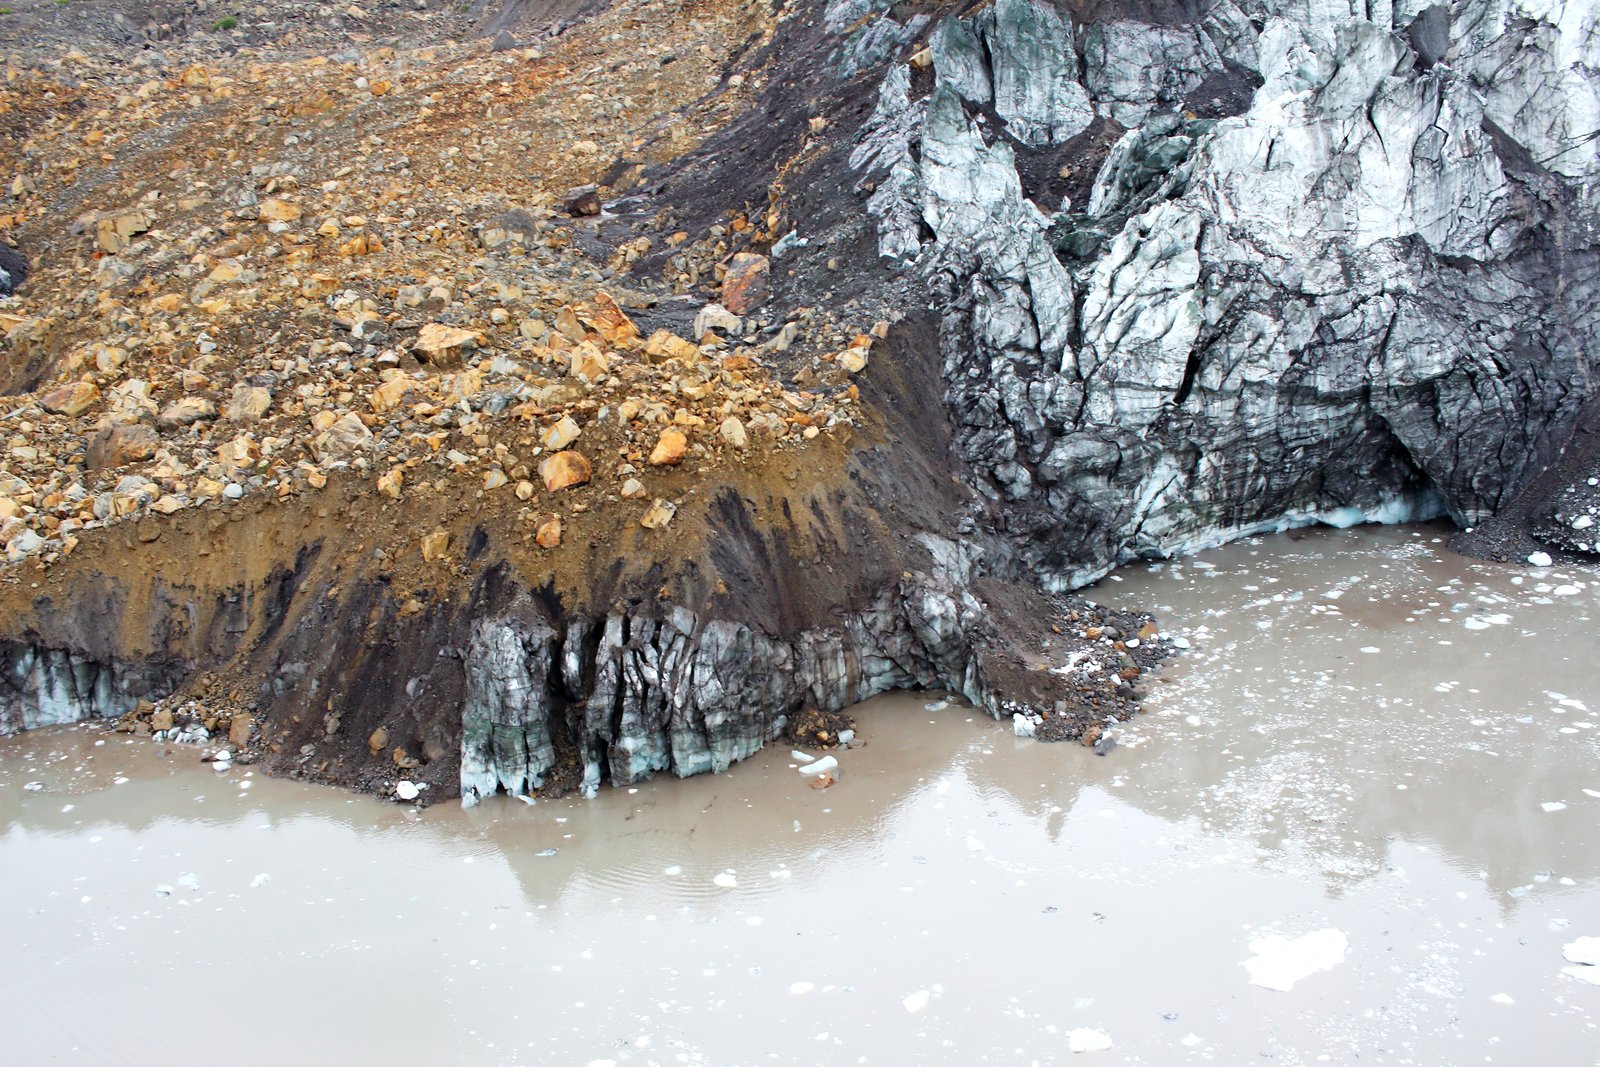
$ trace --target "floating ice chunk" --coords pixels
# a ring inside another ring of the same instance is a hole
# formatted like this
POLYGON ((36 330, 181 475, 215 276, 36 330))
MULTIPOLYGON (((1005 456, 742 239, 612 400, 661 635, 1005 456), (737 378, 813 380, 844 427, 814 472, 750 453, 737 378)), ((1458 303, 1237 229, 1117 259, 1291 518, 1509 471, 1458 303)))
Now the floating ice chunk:
POLYGON ((266 873, 259 873, 255 875, 250 883, 250 888, 258 888, 263 886, 270 881, 270 875, 266 873))
POLYGON ((174 890, 173 886, 166 884, 160 884, 154 889, 155 894, 160 897, 169 897, 173 894, 174 890))
POLYGON ((979 852, 985 850, 985 845, 974 836, 968 835, 965 840, 967 848, 972 852, 979 852))
POLYGON ((815 989, 814 983, 803 981, 799 981, 791 984, 789 991, 791 994, 800 995, 808 993, 815 989))
POLYGON ((716 875, 712 880, 714 885, 723 888, 733 888, 737 887, 737 879, 735 873, 729 869, 716 875))
POLYGON ((1575 596, 1581 591, 1578 586, 1570 584, 1563 584, 1555 587, 1552 591, 1553 595, 1560 596, 1575 596))
POLYGON ((1288 991, 1296 982, 1317 972, 1328 970, 1344 961, 1348 945, 1347 936, 1337 929, 1321 929, 1293 939, 1276 934, 1251 940, 1249 947, 1254 956, 1243 963, 1249 975, 1250 983, 1278 991, 1288 991))
POLYGON ((1551 802, 1542 802, 1540 806, 1544 812, 1549 813, 1565 810, 1567 806, 1564 802, 1553 801, 1551 802))
POLYGON ((855 741, 855 732, 851 729, 840 730, 837 736, 837 739, 840 745, 848 747, 855 741))
POLYGON ((30 792, 39 792, 43 791, 44 787, 43 783, 38 781, 30 781, 23 786, 23 790, 30 792))
POLYGON ((1112 1039, 1103 1031, 1096 1029, 1079 1027, 1068 1032, 1067 1041, 1069 1050, 1075 1053, 1083 1053, 1107 1050, 1113 1047, 1112 1039))
POLYGON ((815 757, 797 750, 792 750, 790 754, 791 759, 803 764, 812 762, 815 757))
POLYGON ((903 997, 902 1004, 909 1013, 916 1013, 921 1011, 929 1004, 930 990, 922 989, 903 997))
POLYGON ((1585 936, 1563 945, 1563 958, 1570 963, 1600 967, 1600 937, 1592 936, 1585 936))
POLYGON ((825 756, 798 768, 799 773, 804 776, 817 777, 827 774, 833 774, 837 773, 839 766, 837 759, 832 756, 825 756))
POLYGON ((535 805, 537 802, 536 798, 525 794, 514 794, 515 799, 522 802, 527 805, 535 805))
POLYGON ((1553 566, 1553 559, 1548 553, 1541 551, 1537 551, 1528 555, 1527 562, 1531 565, 1538 568, 1547 568, 1553 566))
POLYGON ((1600 966, 1584 965, 1573 965, 1562 968, 1562 973, 1594 985, 1600 985, 1600 966))
POLYGON ((1508 1005, 1514 1004, 1514 999, 1509 995, 1503 992, 1501 992, 1491 996, 1489 999, 1496 1004, 1508 1005))
POLYGON ((198 890, 200 885, 198 877, 192 873, 185 873, 178 878, 177 884, 185 889, 194 890, 198 890))
POLYGON ((1588 796, 1595 798, 1600 798, 1600 791, 1587 788, 1581 790, 1588 796))
POLYGON ((1179 1043, 1186 1047, 1193 1048, 1203 1044, 1204 1039, 1190 1031, 1179 1043))
POLYGON ((1031 717, 1023 713, 1014 713, 1013 718, 1013 731, 1015 736, 1026 738, 1034 737, 1036 733, 1036 725, 1031 717))
POLYGON ((1173 647, 1183 650, 1191 649, 1191 643, 1187 638, 1180 636, 1173 636, 1168 639, 1173 647))
POLYGON ((1471 630, 1483 630, 1493 626, 1500 626, 1507 625, 1510 621, 1510 615, 1500 613, 1496 614, 1471 616, 1464 621, 1464 625, 1471 630))
POLYGON ((672 865, 663 870, 663 875, 670 877, 676 877, 682 875, 682 867, 679 865, 672 865))
POLYGON ((420 795, 420 791, 415 783, 403 780, 396 784, 395 789, 395 794, 397 798, 403 801, 411 801, 417 799, 420 795))

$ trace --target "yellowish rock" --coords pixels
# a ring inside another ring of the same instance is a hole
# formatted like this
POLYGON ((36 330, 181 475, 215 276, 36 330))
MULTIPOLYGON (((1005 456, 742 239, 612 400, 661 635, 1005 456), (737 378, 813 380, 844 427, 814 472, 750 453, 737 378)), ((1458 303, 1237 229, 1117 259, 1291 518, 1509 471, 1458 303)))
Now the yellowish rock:
POLYGON ((567 450, 552 454, 540 464, 539 473, 548 491, 554 492, 569 487, 586 483, 592 478, 592 464, 583 454, 573 450, 567 450))
POLYGON ((88 410, 98 399, 100 395, 99 389, 91 382, 81 381, 58 388, 39 398, 40 406, 49 412, 70 416, 77 416, 88 410))
POLYGON ((579 437, 582 431, 578 423, 569 416, 563 416, 559 421, 545 431, 541 438, 544 447, 553 451, 559 451, 564 449, 579 437))
POLYGON ((748 441, 745 426, 738 418, 730 416, 722 422, 719 428, 719 433, 726 442, 734 448, 742 450, 748 446, 748 441))
POLYGON ((581 343, 573 350, 570 371, 571 375, 588 384, 593 384, 609 372, 612 360, 604 352, 591 342, 586 341, 581 343))
POLYGON ((154 217, 149 211, 139 208, 104 216, 96 221, 96 243, 101 251, 109 253, 121 252, 131 244, 134 237, 150 230, 154 224, 154 217))
POLYGON ((444 558, 448 551, 451 537, 447 530, 437 529, 421 538, 421 552, 425 561, 433 562, 444 558))
POLYGON ((674 518, 676 511, 676 506, 668 500, 656 499, 646 511, 640 520, 640 525, 648 529, 660 529, 666 527, 674 518))
POLYGON ((700 359, 701 353, 697 345, 664 329, 660 329, 654 332, 645 343, 644 350, 647 356, 657 361, 676 359, 686 363, 694 363, 700 359))
POLYGON ((377 485, 380 493, 392 499, 397 500, 401 498, 404 479, 403 468, 397 466, 392 468, 378 478, 377 485))
POLYGON ((302 208, 298 205, 288 201, 277 198, 268 198, 259 204, 258 211, 261 221, 268 222, 291 222, 299 220, 303 214, 302 208))
POLYGON ((669 428, 661 434, 649 457, 649 464, 656 466, 678 465, 682 462, 687 448, 688 438, 681 430, 669 428))
POLYGON ((508 484, 509 480, 506 474, 501 470, 497 468, 484 473, 483 486, 485 491, 493 490, 508 484))
POLYGON ((552 517, 537 528, 535 539, 540 546, 549 549, 557 548, 561 544, 563 528, 559 517, 552 517))
POLYGON ((447 367, 461 366, 467 352, 477 349, 482 335, 475 331, 438 323, 428 323, 421 328, 412 350, 424 361, 434 366, 447 367))

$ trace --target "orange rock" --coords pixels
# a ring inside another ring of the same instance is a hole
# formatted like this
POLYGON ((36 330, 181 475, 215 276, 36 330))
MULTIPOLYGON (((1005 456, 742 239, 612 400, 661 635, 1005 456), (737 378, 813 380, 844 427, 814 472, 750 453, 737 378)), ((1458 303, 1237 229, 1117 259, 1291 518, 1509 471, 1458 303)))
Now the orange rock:
POLYGON ((722 285, 722 305, 735 315, 744 315, 758 307, 767 300, 770 264, 766 256, 749 253, 738 253, 733 256, 722 285))
POLYGON ((584 309, 583 320, 609 344, 616 345, 639 337, 640 333, 637 327, 610 295, 601 291, 594 297, 591 308, 584 309))
POLYGON ((536 542, 542 547, 549 549, 559 547, 562 539, 562 524, 559 517, 552 517, 538 527, 535 537, 536 542))
POLYGON ((662 433, 649 457, 649 463, 656 466, 678 465, 684 457, 688 441, 687 437, 682 431, 675 429, 667 429, 662 433))
POLYGON ((592 467, 589 460, 581 453, 574 450, 566 450, 549 455, 540 465, 539 474, 548 491, 554 492, 568 487, 586 483, 592 478, 592 467))

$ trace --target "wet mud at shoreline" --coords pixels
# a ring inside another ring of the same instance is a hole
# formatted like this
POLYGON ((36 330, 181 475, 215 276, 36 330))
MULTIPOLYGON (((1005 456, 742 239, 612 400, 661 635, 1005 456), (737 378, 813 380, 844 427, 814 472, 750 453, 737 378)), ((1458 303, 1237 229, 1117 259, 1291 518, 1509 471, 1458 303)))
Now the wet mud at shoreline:
POLYGON ((1564 971, 1563 945, 1600 933, 1600 689, 1591 662, 1600 572, 1486 565, 1446 554, 1443 530, 1393 528, 1260 538, 1192 558, 1120 571, 1089 595, 1146 605, 1193 647, 1166 666, 1141 715, 1113 729, 1110 753, 1023 741, 978 712, 925 693, 891 695, 852 709, 864 747, 840 752, 837 784, 814 791, 785 747, 772 747, 723 774, 602 791, 598 799, 414 808, 195 762, 197 754, 77 728, 0 741, 0 1025, 24 1062, 167 1062, 204 1048, 244 1065, 304 1056, 437 1058, 469 1063, 1053 1063, 1109 1039, 1086 1063, 1521 1063, 1590 1064, 1600 1036, 1600 988, 1564 971), (1330 930, 1344 947, 1318 957, 1283 947, 1330 930), (1247 959, 1271 966, 1284 991, 1252 983, 1247 959))

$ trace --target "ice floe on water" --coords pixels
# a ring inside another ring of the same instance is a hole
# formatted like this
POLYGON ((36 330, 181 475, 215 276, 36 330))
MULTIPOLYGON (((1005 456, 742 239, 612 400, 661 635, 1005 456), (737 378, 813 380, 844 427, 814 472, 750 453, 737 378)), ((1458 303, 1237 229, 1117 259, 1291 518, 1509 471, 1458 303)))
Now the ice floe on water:
POLYGON ((1561 969, 1562 973, 1593 985, 1600 985, 1600 937, 1584 936, 1563 945, 1563 957, 1570 965, 1561 969))
POLYGON ((1347 936, 1340 930, 1328 928, 1314 931, 1293 939, 1280 935, 1268 935, 1250 941, 1251 958, 1242 962, 1248 973, 1250 983, 1277 991, 1288 991, 1299 981, 1313 974, 1331 969, 1344 961, 1348 946, 1347 936))
POLYGON ((1068 1031, 1067 1040, 1069 1050, 1075 1053, 1083 1053, 1107 1050, 1113 1048, 1113 1041, 1103 1030, 1081 1027, 1068 1031))

